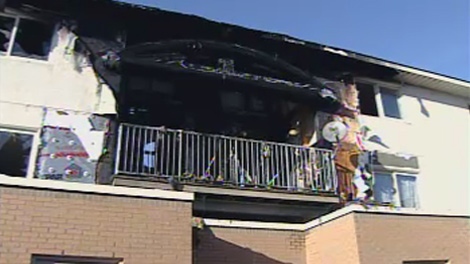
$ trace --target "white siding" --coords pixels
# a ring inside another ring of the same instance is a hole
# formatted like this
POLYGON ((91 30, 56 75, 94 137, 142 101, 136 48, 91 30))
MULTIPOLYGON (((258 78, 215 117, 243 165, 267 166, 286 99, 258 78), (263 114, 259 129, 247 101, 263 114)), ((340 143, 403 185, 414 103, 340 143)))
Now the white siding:
POLYGON ((470 214, 470 115, 468 107, 469 99, 417 87, 405 86, 399 91, 402 95, 399 100, 400 108, 403 116, 402 120, 383 117, 375 117, 363 116, 364 122, 389 145, 395 151, 415 154, 419 157, 420 171, 417 183, 421 209, 425 211, 438 211, 442 212, 470 214), (428 112, 428 117, 423 113, 428 112))

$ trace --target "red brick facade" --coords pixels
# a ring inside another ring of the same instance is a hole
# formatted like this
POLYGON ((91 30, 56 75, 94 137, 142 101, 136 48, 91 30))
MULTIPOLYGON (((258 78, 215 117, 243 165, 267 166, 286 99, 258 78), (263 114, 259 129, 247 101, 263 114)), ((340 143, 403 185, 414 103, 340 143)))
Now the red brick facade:
POLYGON ((205 226, 201 231, 191 228, 192 201, 171 200, 156 197, 146 198, 129 196, 41 189, 30 187, 0 186, 0 264, 30 264, 32 254, 42 254, 123 258, 125 264, 167 263, 190 264, 234 263, 258 264, 375 263, 394 263, 401 264, 405 261, 428 260, 450 260, 452 264, 470 264, 470 219, 466 217, 411 215, 392 213, 376 213, 357 211, 347 212, 332 219, 325 217, 315 225, 265 224, 246 224, 239 226, 230 224, 205 226))
POLYGON ((176 263, 187 264, 192 263, 191 221, 192 207, 191 202, 177 201, 78 193, 10 187, 0 187, 0 264, 31 264, 31 254, 44 254, 107 257, 123 257, 126 264, 131 263, 141 264, 152 263, 176 263))
POLYGON ((433 260, 449 260, 449 264, 465 264, 470 263, 470 218, 456 217, 429 216, 380 214, 354 213, 355 218, 358 248, 360 263, 368 264, 371 263, 402 263, 402 261, 433 260))
POLYGON ((208 227, 203 230, 197 232, 197 241, 195 244, 195 264, 217 263, 236 264, 243 263, 276 264, 299 263, 305 263, 305 238, 303 232, 295 231, 288 231, 257 229, 235 228, 208 227))
POLYGON ((354 212, 318 226, 306 232, 307 263, 352 263, 371 264, 382 263, 401 264, 405 261, 448 261, 453 264, 465 264, 470 263, 470 218, 466 217, 432 216, 396 214, 382 214, 362 212, 354 212))

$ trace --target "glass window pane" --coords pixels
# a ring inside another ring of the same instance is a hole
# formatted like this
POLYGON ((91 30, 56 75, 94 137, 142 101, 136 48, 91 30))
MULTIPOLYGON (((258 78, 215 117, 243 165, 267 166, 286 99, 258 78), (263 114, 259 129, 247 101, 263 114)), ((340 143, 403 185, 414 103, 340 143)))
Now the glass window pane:
POLYGON ((15 19, 10 17, 4 17, 0 16, 0 53, 3 52, 7 52, 9 43, 11 36, 12 30, 14 26, 15 22, 15 19))
POLYGON ((397 182, 400 199, 400 203, 402 207, 412 208, 416 207, 417 201, 416 203, 417 198, 416 191, 416 177, 413 176, 397 175, 397 182))
POLYGON ((392 175, 388 174, 376 173, 374 176, 374 200, 380 203, 391 203, 395 200, 393 198, 395 191, 393 185, 393 180, 392 175))
POLYGON ((0 131, 0 174, 3 174, 13 176, 26 176, 28 167, 29 161, 33 138, 33 136, 28 134, 15 133, 6 131, 0 131))
POLYGON ((399 112, 398 98, 397 94, 394 91, 387 89, 382 88, 381 91, 382 104, 383 106, 385 116, 395 118, 401 118, 400 111, 399 112))

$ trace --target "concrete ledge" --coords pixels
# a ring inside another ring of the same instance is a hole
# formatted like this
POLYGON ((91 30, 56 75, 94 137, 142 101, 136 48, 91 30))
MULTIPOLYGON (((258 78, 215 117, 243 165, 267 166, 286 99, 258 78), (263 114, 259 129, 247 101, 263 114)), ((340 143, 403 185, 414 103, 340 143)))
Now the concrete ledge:
POLYGON ((304 224, 296 224, 282 223, 264 222, 246 221, 242 221, 234 220, 236 221, 228 220, 208 219, 204 219, 204 223, 206 226, 217 227, 234 228, 257 229, 281 230, 290 231, 305 231, 304 224))
POLYGON ((156 189, 147 189, 123 187, 103 185, 89 184, 70 182, 56 181, 52 180, 32 179, 13 177, 0 174, 0 186, 10 186, 28 188, 44 189, 53 190, 75 192, 86 193, 90 193, 110 195, 134 197, 149 198, 154 198, 171 200, 194 201, 194 194, 189 192, 180 192, 156 189))
MULTIPOLYGON (((312 202, 338 204, 340 199, 331 194, 313 194, 291 193, 276 191, 231 188, 222 186, 207 186, 192 184, 184 184, 183 190, 188 192, 195 193, 219 195, 236 196, 241 197, 256 198, 271 199, 297 201, 312 202)), ((146 178, 141 178, 117 175, 113 178, 113 184, 117 186, 123 186, 143 188, 150 188, 165 189, 172 188, 168 185, 170 184, 144 179, 146 178)))
POLYGON ((403 215, 425 216, 444 217, 460 217, 469 218, 469 215, 452 213, 448 212, 438 212, 426 211, 418 209, 408 208, 391 208, 383 206, 377 207, 366 208, 360 205, 349 205, 345 207, 331 213, 318 218, 307 223, 306 222, 304 227, 306 231, 315 227, 331 221, 351 213, 359 213, 380 214, 403 215))
POLYGON ((470 218, 470 215, 460 214, 445 212, 433 212, 407 208, 403 208, 393 209, 386 207, 365 208, 359 205, 350 205, 343 208, 303 224, 293 224, 285 223, 267 222, 222 220, 212 219, 203 219, 206 226, 234 228, 257 229, 283 230, 288 231, 307 231, 321 225, 352 213, 388 214, 392 215, 415 216, 442 217, 451 217, 470 218))

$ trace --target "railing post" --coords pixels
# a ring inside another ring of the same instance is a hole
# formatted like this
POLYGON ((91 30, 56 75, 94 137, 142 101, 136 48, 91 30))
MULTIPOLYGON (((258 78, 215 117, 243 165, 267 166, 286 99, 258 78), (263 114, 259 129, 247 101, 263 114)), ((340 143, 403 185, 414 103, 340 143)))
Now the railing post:
POLYGON ((332 178, 332 182, 334 190, 334 192, 337 196, 339 194, 338 189, 338 176, 336 172, 336 168, 334 159, 333 154, 332 152, 329 152, 329 166, 331 166, 330 172, 331 172, 330 178, 331 176, 332 178))
POLYGON ((118 174, 119 170, 120 162, 121 151, 122 137, 123 124, 119 124, 117 140, 117 145, 115 153, 115 164, 114 173, 115 175, 118 174))
POLYGON ((178 147, 178 181, 181 181, 182 171, 183 163, 182 165, 183 147, 183 130, 179 130, 178 133, 179 140, 178 147))

